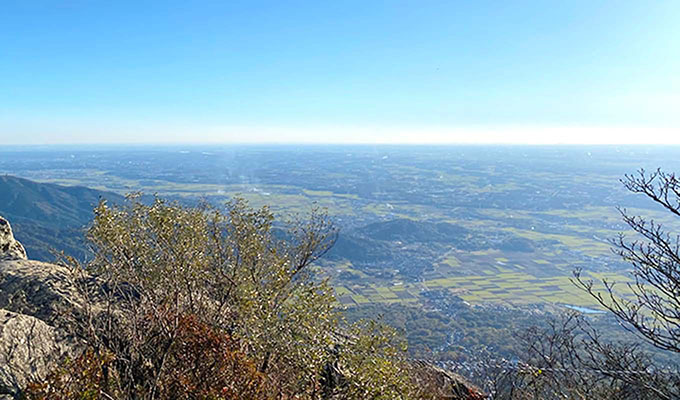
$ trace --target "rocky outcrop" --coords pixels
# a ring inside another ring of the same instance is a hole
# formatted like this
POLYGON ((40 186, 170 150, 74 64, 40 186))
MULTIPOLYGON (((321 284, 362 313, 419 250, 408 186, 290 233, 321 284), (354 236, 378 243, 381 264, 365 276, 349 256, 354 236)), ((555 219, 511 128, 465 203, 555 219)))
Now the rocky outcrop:
POLYGON ((76 309, 82 305, 76 289, 70 276, 68 268, 57 265, 27 260, 23 246, 14 238, 8 221, 0 216, 0 400, 21 398, 21 390, 27 383, 44 377, 54 366, 60 360, 74 349, 73 344, 68 335, 56 322, 63 311, 76 309))
POLYGON ((28 382, 44 377, 53 366, 53 361, 59 359, 67 350, 66 342, 58 340, 59 334, 56 329, 37 318, 0 309, 0 400, 20 398, 21 392, 28 382))
POLYGON ((22 244, 15 239, 9 222, 0 215, 0 261, 7 260, 26 260, 27 258, 26 252, 22 244))
POLYGON ((53 325, 59 317, 63 315, 63 310, 72 310, 81 306, 83 301, 73 282, 71 274, 68 268, 63 266, 29 260, 13 260, 9 261, 0 261, 0 307, 14 312, 32 316, 53 325))
POLYGON ((442 394, 442 399, 469 400, 481 400, 488 399, 482 390, 469 382, 465 378, 460 375, 438 367, 431 363, 422 362, 417 365, 419 369, 419 374, 421 378, 426 377, 424 381, 428 381, 431 387, 436 388, 433 392, 442 394))

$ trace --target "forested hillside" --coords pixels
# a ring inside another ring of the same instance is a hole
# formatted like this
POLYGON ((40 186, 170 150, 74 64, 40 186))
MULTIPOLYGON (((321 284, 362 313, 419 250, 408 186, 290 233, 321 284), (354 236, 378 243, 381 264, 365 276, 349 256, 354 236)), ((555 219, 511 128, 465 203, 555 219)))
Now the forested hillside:
POLYGON ((0 214, 12 221, 15 235, 24 245, 30 257, 37 260, 49 261, 54 259, 53 250, 62 251, 71 256, 82 259, 87 255, 83 234, 85 225, 92 221, 92 210, 102 198, 113 203, 123 202, 123 197, 117 194, 76 186, 69 187, 46 183, 39 183, 8 175, 0 176, 0 214))

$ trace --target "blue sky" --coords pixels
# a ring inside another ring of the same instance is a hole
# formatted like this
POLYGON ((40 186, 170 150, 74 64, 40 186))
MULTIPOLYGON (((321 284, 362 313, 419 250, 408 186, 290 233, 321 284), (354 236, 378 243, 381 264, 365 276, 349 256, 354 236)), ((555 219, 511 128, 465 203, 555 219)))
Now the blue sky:
POLYGON ((676 1, 273 1, 6 1, 0 13, 0 144, 172 142, 399 142, 629 143, 633 142, 680 143, 680 2, 676 1))

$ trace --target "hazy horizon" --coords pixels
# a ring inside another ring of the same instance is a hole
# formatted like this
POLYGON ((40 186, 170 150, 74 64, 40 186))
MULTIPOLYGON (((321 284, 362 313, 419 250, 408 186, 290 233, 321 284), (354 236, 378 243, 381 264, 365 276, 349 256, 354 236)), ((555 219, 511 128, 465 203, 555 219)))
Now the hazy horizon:
POLYGON ((269 131, 259 135, 251 130, 232 129, 233 135, 195 134, 170 135, 166 134, 134 133, 124 135, 112 133, 113 137, 89 134, 80 135, 63 132, 54 135, 48 134, 19 134, 14 141, 10 134, 1 144, 19 146, 62 145, 267 145, 437 145, 574 145, 680 145, 680 131, 672 129, 626 128, 559 128, 528 129, 522 130, 510 128, 456 130, 450 133, 440 131, 410 132, 381 129, 369 132, 365 129, 349 130, 343 134, 333 130, 319 130, 321 135, 309 130, 288 130, 282 134, 269 131))

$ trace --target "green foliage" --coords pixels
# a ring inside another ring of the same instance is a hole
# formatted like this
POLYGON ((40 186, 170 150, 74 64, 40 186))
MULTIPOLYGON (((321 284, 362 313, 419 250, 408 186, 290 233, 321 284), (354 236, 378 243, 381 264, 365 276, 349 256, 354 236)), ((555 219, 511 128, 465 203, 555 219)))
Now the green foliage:
MULTIPOLYGON (((244 200, 236 199, 220 210, 207 206, 187 207, 157 199, 151 204, 142 203, 137 196, 130 196, 124 207, 110 207, 104 201, 96 208, 94 221, 87 234, 95 256, 86 271, 96 280, 88 279, 76 262, 73 269, 84 297, 89 299, 84 311, 72 318, 75 333, 88 347, 87 358, 97 360, 104 354, 107 358, 88 374, 68 374, 66 381, 76 381, 59 393, 84 393, 92 387, 93 398, 186 398, 219 399, 241 398, 358 399, 414 398, 416 393, 403 354, 406 347, 393 330, 374 323, 359 323, 345 329, 330 286, 315 277, 310 266, 333 245, 336 233, 328 217, 317 209, 306 220, 294 219, 280 228, 268 208, 252 209, 244 200), (329 377, 332 364, 341 376, 329 377)), ((57 381, 66 379, 61 375, 35 385, 38 398, 57 381)))
POLYGON ((342 365, 346 365, 347 369, 344 375, 346 380, 345 395, 349 398, 366 399, 409 399, 416 391, 408 371, 409 365, 403 358, 407 348, 406 342, 398 336, 397 331, 388 326, 379 324, 372 320, 362 320, 352 325, 347 351, 343 352, 342 365))

